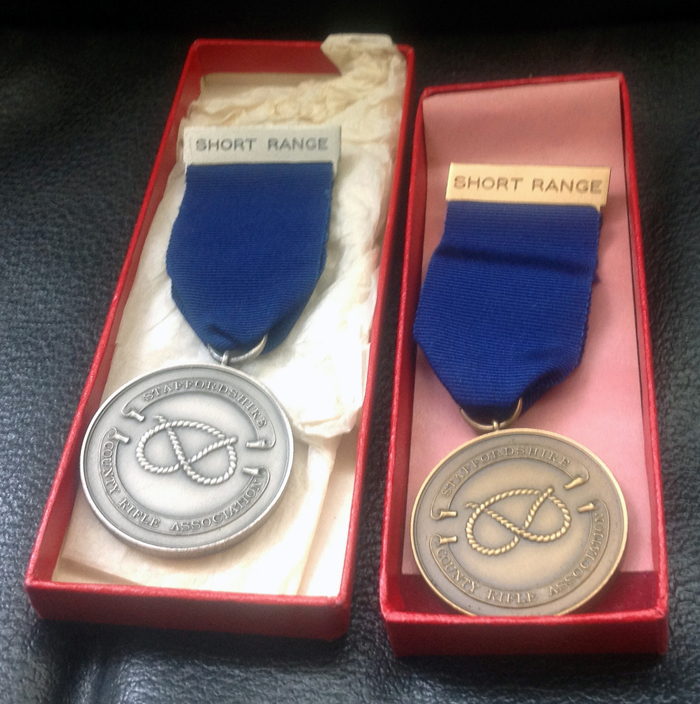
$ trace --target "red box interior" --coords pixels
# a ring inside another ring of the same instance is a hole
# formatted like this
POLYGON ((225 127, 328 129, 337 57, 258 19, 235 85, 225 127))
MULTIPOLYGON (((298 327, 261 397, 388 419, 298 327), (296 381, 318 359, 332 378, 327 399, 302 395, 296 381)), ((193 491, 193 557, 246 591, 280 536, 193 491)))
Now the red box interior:
POLYGON ((548 652, 665 652, 667 645, 667 576, 663 514, 653 378, 629 98, 623 75, 614 73, 583 75, 428 88, 422 95, 416 118, 397 344, 395 380, 380 577, 380 603, 392 646, 397 655, 422 654, 466 654, 548 652), (622 572, 587 612, 548 617, 479 617, 457 614, 436 597, 420 575, 402 572, 416 361, 416 349, 411 332, 420 289, 426 209, 427 177, 423 103, 430 96, 449 93, 612 78, 619 83, 625 171, 640 372, 645 461, 651 501, 651 559, 653 571, 622 572))
POLYGON ((377 301, 373 322, 366 396, 360 424, 357 462, 346 553, 340 590, 335 597, 282 596, 114 585, 53 582, 52 576, 71 515, 78 485, 79 455, 84 431, 99 406, 111 361, 116 334, 137 267, 143 244, 176 158, 177 128, 190 103, 199 96, 201 77, 214 72, 260 73, 337 73, 337 69, 321 51, 319 42, 200 40, 191 46, 179 83, 141 209, 96 353, 74 418, 44 512, 26 574, 25 588, 35 609, 43 618, 197 630, 207 630, 332 639, 340 636, 347 629, 355 559, 355 547, 381 328, 403 168, 408 116, 413 80, 413 50, 406 46, 399 47, 408 64, 400 134, 380 268, 377 301))

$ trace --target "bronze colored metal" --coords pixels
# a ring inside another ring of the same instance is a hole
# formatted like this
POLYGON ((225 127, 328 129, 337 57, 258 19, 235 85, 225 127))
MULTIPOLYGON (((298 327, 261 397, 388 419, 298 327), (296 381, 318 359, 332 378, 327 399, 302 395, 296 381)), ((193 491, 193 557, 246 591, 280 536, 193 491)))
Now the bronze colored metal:
POLYGON ((504 430, 508 428, 518 419, 521 414, 523 406, 522 396, 518 401, 514 410, 510 416, 506 420, 502 421, 493 420, 491 424, 484 424, 477 421, 470 417, 468 413, 461 407, 460 412, 464 420, 475 430, 480 433, 484 433, 495 432, 499 430, 504 430))
POLYGON ((411 523, 411 538, 415 559, 426 581, 443 600, 462 613, 476 615, 541 616, 567 613, 583 606, 604 587, 620 563, 627 538, 627 513, 622 493, 611 472, 596 456, 577 443, 553 433, 528 429, 496 431, 467 443, 442 460, 424 482, 414 506, 411 523))

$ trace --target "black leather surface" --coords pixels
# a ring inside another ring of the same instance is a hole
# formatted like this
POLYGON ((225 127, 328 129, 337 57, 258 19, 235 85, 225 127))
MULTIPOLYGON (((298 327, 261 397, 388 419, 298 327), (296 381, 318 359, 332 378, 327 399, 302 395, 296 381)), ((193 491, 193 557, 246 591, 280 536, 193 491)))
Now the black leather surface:
POLYGON ((691 702, 700 700, 700 640, 698 608, 700 593, 700 459, 700 25, 680 23, 508 34, 441 37, 395 36, 416 46, 419 89, 428 84, 601 70, 623 70, 629 83, 633 111, 657 384, 671 579, 671 642, 667 657, 633 656, 413 659, 396 660, 390 651, 378 610, 377 577, 391 373, 391 349, 387 340, 363 511, 352 619, 348 634, 334 644, 44 622, 34 615, 22 588, 24 570, 69 424, 87 371, 137 213, 191 35, 18 27, 0 28, 0 582, 0 701, 5 702, 365 702, 691 702))

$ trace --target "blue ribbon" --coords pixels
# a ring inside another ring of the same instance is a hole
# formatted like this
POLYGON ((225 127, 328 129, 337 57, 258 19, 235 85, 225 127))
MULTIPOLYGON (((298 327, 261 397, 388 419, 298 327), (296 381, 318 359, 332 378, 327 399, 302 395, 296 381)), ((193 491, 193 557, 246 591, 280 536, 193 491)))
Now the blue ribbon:
POLYGON ((282 163, 191 165, 187 166, 185 195, 172 230, 165 265, 172 282, 172 296, 185 318, 203 342, 220 352, 251 349, 267 334, 266 352, 272 350, 285 338, 300 315, 313 291, 325 265, 333 174, 332 163, 282 163))
POLYGON ((502 420, 509 415, 521 397, 526 409, 549 389, 564 380, 580 362, 585 342, 592 284, 596 269, 600 214, 593 206, 510 204, 452 201, 448 206, 443 236, 431 259, 421 293, 413 333, 438 377, 459 405, 473 417, 502 420))

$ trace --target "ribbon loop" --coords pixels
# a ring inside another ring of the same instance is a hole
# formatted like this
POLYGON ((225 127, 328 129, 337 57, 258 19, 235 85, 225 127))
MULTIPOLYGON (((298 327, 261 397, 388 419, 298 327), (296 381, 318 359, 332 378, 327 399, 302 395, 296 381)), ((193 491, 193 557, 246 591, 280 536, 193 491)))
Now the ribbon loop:
POLYGON ((323 270, 325 260, 334 166, 329 162, 314 163, 251 163, 204 165, 187 165, 186 189, 178 216, 173 227, 166 259, 167 270, 172 282, 172 296, 185 318, 203 342, 218 351, 252 348, 267 334, 266 352, 272 350, 286 337, 307 303, 323 270))
POLYGON ((585 342, 592 284, 596 269, 600 214, 593 206, 513 204, 455 201, 449 202, 443 236, 432 257, 421 292, 413 334, 440 380, 455 399, 472 417, 505 418, 521 397, 525 410, 550 388, 564 380, 580 362, 585 342))

